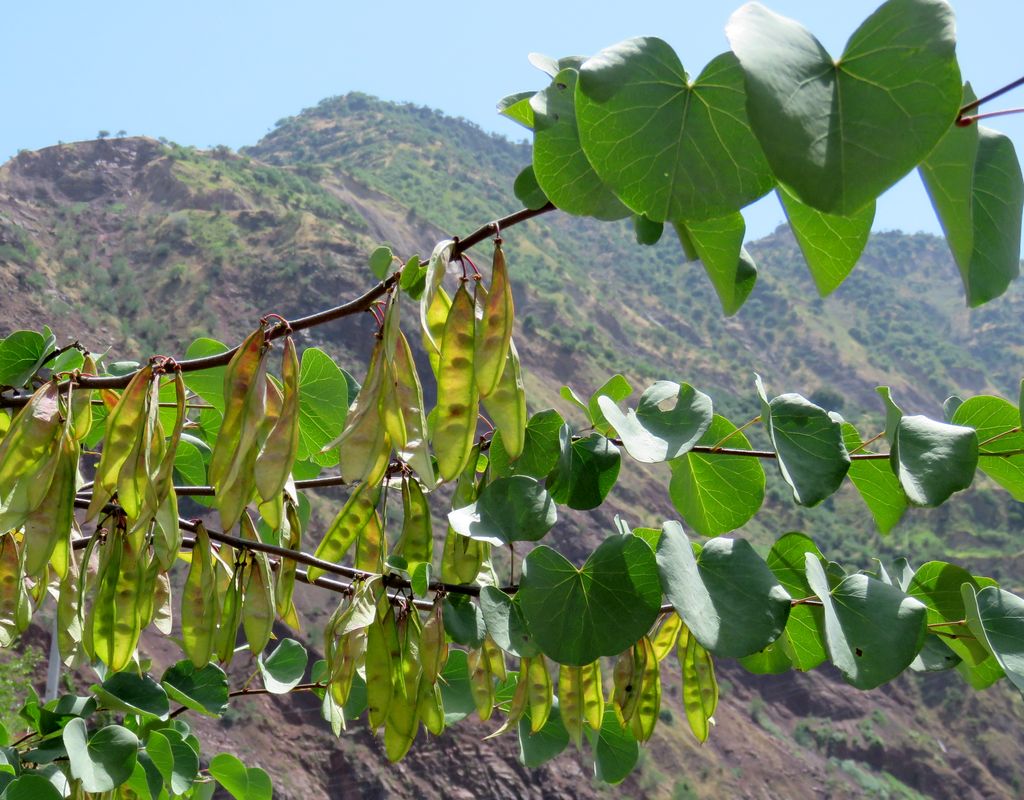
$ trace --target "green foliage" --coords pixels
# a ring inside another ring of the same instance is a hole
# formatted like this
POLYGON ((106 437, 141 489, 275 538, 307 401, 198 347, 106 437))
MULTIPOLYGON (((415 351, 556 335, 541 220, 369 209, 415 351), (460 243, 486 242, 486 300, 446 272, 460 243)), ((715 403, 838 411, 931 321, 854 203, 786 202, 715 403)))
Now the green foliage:
MULTIPOLYGON (((791 531, 760 551, 747 538, 722 536, 752 525, 762 507, 825 527, 848 478, 883 534, 895 528, 909 506, 938 506, 975 483, 978 469, 1022 497, 1020 405, 989 394, 947 403, 948 420, 906 414, 883 389, 887 454, 837 413, 847 398, 833 393, 767 395, 761 380, 741 398, 739 378, 718 400, 688 383, 657 378, 624 413, 633 385, 617 373, 584 400, 566 385, 561 393, 581 427, 551 409, 528 416, 527 385, 513 344, 513 292, 497 278, 504 254, 497 246, 489 282, 453 237, 438 244, 426 266, 379 246, 368 259, 377 288, 316 318, 268 315, 238 348, 198 337, 181 363, 161 355, 139 364, 50 355, 57 342, 50 332, 15 331, 0 343, 3 404, 25 409, 4 419, 0 444, 0 641, 14 642, 48 592, 56 596, 60 653, 68 664, 96 663, 101 678, 87 697, 31 698, 20 714, 32 729, 13 752, 22 770, 8 792, 29 793, 46 762, 93 794, 124 788, 142 796, 210 794, 200 749, 182 713, 226 717, 236 696, 223 665, 248 648, 265 694, 314 691, 335 734, 363 712, 393 762, 407 754, 422 727, 436 735, 470 714, 505 716, 496 734, 517 730, 522 763, 537 767, 585 737, 596 777, 612 785, 625 779, 661 719, 662 662, 673 650, 684 676, 683 707, 695 738, 707 740, 718 701, 715 658, 737 658, 752 673, 813 669, 828 659, 854 688, 871 689, 907 671, 957 670, 978 689, 1003 678, 1024 692, 1024 601, 995 581, 944 561, 859 572, 820 538, 791 531), (516 544, 542 542, 567 510, 600 509, 632 462, 670 465, 669 497, 693 531, 712 538, 697 544, 676 520, 631 532, 624 521, 591 552, 578 542, 565 554, 544 543, 516 555, 516 544), (321 349, 306 347, 299 362, 294 332, 369 309, 378 323, 362 386, 321 349), (296 580, 337 592, 340 604, 323 626, 324 658, 306 684, 307 647, 289 638, 264 654, 277 620, 297 628, 296 580), (169 634, 172 600, 181 603, 183 659, 153 678, 137 649, 144 628, 169 634), (312 555, 303 550, 311 487, 356 484, 312 555), (179 503, 209 481, 225 531, 180 519, 179 503), (419 336, 428 357, 417 362, 397 315, 402 293, 420 302, 419 336), (92 486, 77 485, 83 445, 101 451, 92 486), (433 558, 433 517, 439 497, 450 508, 439 558, 433 558), (388 492, 402 483, 401 537, 394 550, 388 492), (96 530, 83 536, 72 511, 78 503, 96 530), (184 584, 170 579, 179 557, 190 563, 184 584), (437 380, 425 394, 420 374, 429 363, 437 380), (761 414, 740 428, 731 420, 753 408, 761 414), (519 676, 509 677, 506 656, 519 660, 519 676), (758 447, 745 433, 760 422, 758 447), (174 474, 198 487, 175 488, 174 474)), ((654 247, 669 222, 687 259, 700 259, 727 316, 744 306, 787 323, 830 324, 820 303, 794 310, 780 294, 754 294, 758 271, 744 244, 742 207, 776 187, 820 295, 844 283, 865 248, 876 196, 916 166, 923 171, 973 306, 1000 295, 1016 273, 1023 188, 1013 148, 998 134, 953 128, 962 94, 949 7, 937 0, 888 0, 853 34, 841 59, 830 57, 807 30, 753 3, 738 10, 726 29, 734 51, 715 57, 693 81, 665 41, 630 39, 588 58, 531 58, 552 80, 542 91, 507 97, 500 110, 533 131, 532 164, 518 171, 525 150, 488 150, 480 132, 464 133, 468 145, 421 169, 440 120, 426 109, 402 108, 416 138, 403 145, 305 134, 342 112, 369 125, 382 114, 378 103, 354 94, 282 123, 255 154, 346 166, 372 187, 384 180, 446 228, 488 218, 508 193, 494 182, 470 200, 451 187, 450 174, 519 175, 514 190, 532 211, 491 227, 495 234, 551 208, 604 220, 633 218, 637 241, 654 247)), ((180 288, 189 283, 192 250, 237 278, 244 242, 255 235, 299 245, 324 234, 323 221, 350 214, 315 170, 257 163, 219 147, 211 156, 173 145, 160 156, 169 174, 197 196, 269 203, 266 215, 183 209, 164 216, 139 247, 165 267, 159 279, 180 288)), ((531 287, 531 327, 555 346, 614 357, 625 344, 593 340, 586 303, 548 296, 568 280, 554 241, 526 248, 516 279, 531 287)), ((145 290, 125 258, 104 271, 88 261, 82 237, 68 228, 55 233, 65 256, 93 279, 96 299, 128 318, 140 315, 145 290)), ((236 799, 270 797, 268 773, 222 753, 209 760, 208 775, 236 799)), ((691 319, 668 321, 665 350, 700 342, 700 327, 721 325, 695 303, 691 319)), ((945 356, 912 321, 893 320, 904 344, 940 364, 945 356)), ((869 351, 882 324, 862 316, 835 322, 869 351)), ((615 271, 616 289, 647 278, 644 251, 615 271)), ((649 290, 688 294, 685 282, 652 273, 649 290)), ((303 287, 313 280, 294 258, 282 270, 283 281, 303 287)), ((992 502, 984 485, 966 497, 979 517, 992 502)), ((658 378, 658 365, 637 362, 630 373, 658 378)), ((162 336, 159 321, 147 320, 141 341, 162 336)), ((753 716, 771 734, 782 731, 757 708, 753 716)))

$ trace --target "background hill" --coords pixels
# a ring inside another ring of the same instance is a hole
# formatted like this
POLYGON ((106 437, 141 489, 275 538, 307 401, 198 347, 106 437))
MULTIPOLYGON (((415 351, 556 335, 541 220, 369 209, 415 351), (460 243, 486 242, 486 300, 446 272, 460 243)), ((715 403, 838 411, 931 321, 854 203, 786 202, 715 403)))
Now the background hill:
MULTIPOLYGON (((348 94, 286 119, 250 149, 201 151, 138 137, 77 143, 23 153, 0 168, 0 332, 50 323, 62 343, 77 336, 91 348, 127 358, 183 350, 200 334, 236 342, 264 312, 294 316, 356 296, 371 282, 365 255, 385 241, 403 258, 517 208, 511 182, 529 158, 529 149, 429 109, 348 94)), ((637 246, 627 225, 599 224, 555 213, 509 231, 506 246, 517 305, 517 336, 532 400, 573 415, 557 395, 565 382, 586 396, 618 371, 640 389, 659 377, 687 381, 710 393, 721 411, 738 423, 759 413, 751 374, 760 372, 773 392, 803 392, 869 430, 881 424, 875 385, 889 384, 905 409, 937 416, 947 395, 997 392, 1013 398, 1024 367, 1024 297, 1018 287, 981 309, 968 311, 945 242, 927 235, 876 234, 854 275, 831 298, 819 299, 787 229, 748 246, 760 268, 759 282, 741 312, 726 320, 698 262, 686 264, 672 235, 653 248, 637 246)), ((481 742, 487 727, 464 723, 436 741, 420 739, 403 765, 389 768, 375 742, 358 724, 335 742, 307 698, 250 703, 223 724, 203 723, 211 741, 269 769, 281 797, 489 796, 814 797, 1017 797, 1024 777, 1015 746, 1024 730, 1024 701, 1001 686, 976 694, 953 675, 909 676, 872 693, 858 693, 827 672, 760 677, 722 660, 723 703, 709 744, 698 748, 686 728, 675 679, 669 682, 663 721, 626 786, 610 790, 592 783, 585 759, 569 754, 533 773, 516 764, 515 740, 481 742)), ((811 511, 795 507, 785 486, 769 473, 768 509, 739 533, 764 546, 786 530, 802 529, 845 564, 869 567, 868 554, 906 555, 916 564, 935 557, 950 558, 1020 588, 1023 573, 1020 506, 984 480, 948 508, 912 511, 885 541, 875 532, 858 497, 846 490, 811 511)), ((609 530, 615 512, 637 526, 676 516, 667 497, 664 467, 644 467, 627 459, 618 485, 599 514, 564 513, 554 533, 566 553, 584 556, 609 530)), ((304 335, 301 344, 323 346, 360 379, 372 341, 370 319, 346 319, 304 335)), ((315 646, 330 600, 304 594, 305 635, 315 646)), ((306 545, 312 547, 343 494, 320 494, 306 545)), ((477 263, 489 261, 489 247, 478 247, 477 263)))

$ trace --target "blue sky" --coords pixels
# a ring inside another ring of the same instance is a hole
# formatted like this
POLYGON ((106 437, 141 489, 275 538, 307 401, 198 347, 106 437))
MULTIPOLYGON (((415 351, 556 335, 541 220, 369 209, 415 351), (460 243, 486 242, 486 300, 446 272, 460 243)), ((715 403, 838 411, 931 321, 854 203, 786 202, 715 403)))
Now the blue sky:
MULTIPOLYGON (((494 102, 507 93, 541 87, 545 80, 525 60, 531 50, 555 55, 588 54, 630 36, 650 34, 669 40, 693 75, 727 44, 722 29, 740 0, 692 0, 577 3, 523 0, 514 3, 426 2, 366 2, 312 0, 228 2, 185 0, 174 3, 60 0, 30 2, 11 0, 4 9, 5 40, 1 52, 3 122, 0 126, 0 162, 22 149, 94 137, 99 129, 166 137, 184 144, 241 146, 255 142, 279 119, 330 96, 358 89, 391 100, 429 105, 519 140, 525 131, 495 115, 494 102)), ((952 0, 958 15, 959 55, 964 74, 981 94, 1024 74, 1020 36, 1024 26, 1024 0, 952 0)), ((765 4, 804 23, 837 55, 849 34, 878 4, 869 0, 767 0, 765 4)), ((881 198, 876 228, 939 231, 916 175, 881 198)), ((752 238, 769 232, 783 217, 773 199, 747 209, 748 231, 752 238)), ((1013 137, 1019 151, 1024 150, 1024 117, 1008 117, 989 123, 1013 137)), ((1024 105, 1024 89, 995 106, 1024 105)))

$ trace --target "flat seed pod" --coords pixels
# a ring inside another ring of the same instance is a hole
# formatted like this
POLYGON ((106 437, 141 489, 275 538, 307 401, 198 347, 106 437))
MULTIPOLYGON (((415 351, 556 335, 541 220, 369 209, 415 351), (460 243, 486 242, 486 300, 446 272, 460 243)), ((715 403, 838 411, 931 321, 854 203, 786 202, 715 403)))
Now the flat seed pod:
POLYGON ((481 397, 486 397, 494 391, 504 370, 513 327, 514 313, 513 297, 507 274, 507 264, 500 240, 496 240, 492 264, 491 283, 483 305, 483 315, 477 326, 476 339, 475 368, 477 387, 481 397))
POLYGON ((404 557, 409 564, 433 561, 433 544, 432 521, 429 505, 426 496, 418 482, 414 479, 403 477, 402 484, 403 521, 401 536, 393 551, 393 555, 404 557))
MULTIPOLYGON (((340 562, 375 512, 378 492, 375 487, 363 482, 357 486, 335 518, 315 551, 315 556, 320 559, 333 562, 340 562)), ((310 567, 307 574, 311 580, 323 574, 323 570, 315 566, 310 567)))
POLYGON ((515 460, 522 454, 525 444, 526 425, 528 420, 525 393, 519 357, 514 342, 510 341, 506 362, 497 385, 491 394, 483 401, 485 409, 501 434, 503 444, 510 460, 515 460))
POLYGON ((197 525, 189 571, 181 593, 181 638, 184 652, 198 669, 210 662, 214 649, 214 642, 220 609, 217 600, 216 578, 211 543, 204 525, 200 521, 197 525))
POLYGON ((528 687, 528 703, 531 715, 531 733, 537 733, 542 729, 548 720, 553 704, 553 688, 546 660, 542 654, 530 657, 527 673, 528 687))
POLYGON ((461 473, 470 460, 476 433, 479 400, 474 377, 475 317, 474 304, 464 282, 456 292, 444 327, 438 371, 438 403, 433 438, 434 449, 438 462, 438 470, 442 480, 451 480, 461 473))

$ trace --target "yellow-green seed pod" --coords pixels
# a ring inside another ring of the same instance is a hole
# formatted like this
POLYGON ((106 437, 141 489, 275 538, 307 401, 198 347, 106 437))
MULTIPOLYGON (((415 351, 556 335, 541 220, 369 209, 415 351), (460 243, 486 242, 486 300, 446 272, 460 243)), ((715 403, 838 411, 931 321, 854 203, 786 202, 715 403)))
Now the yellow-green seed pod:
POLYGON ((19 634, 27 627, 31 614, 30 602, 25 586, 21 553, 13 534, 0 535, 0 647, 8 647, 19 634))
POLYGON ((486 721, 491 717, 495 703, 495 687, 490 668, 490 661, 480 648, 468 651, 467 659, 471 692, 475 707, 481 721, 486 721))
POLYGON ((254 657, 263 651, 271 637, 275 616, 273 583, 267 554, 261 552, 251 553, 251 562, 242 605, 242 625, 252 653, 254 657))
POLYGON ((696 640, 685 627, 679 637, 677 652, 682 669, 682 687, 684 708, 693 734, 702 743, 707 740, 718 701, 718 687, 711 655, 696 640))
POLYGON ((436 482, 428 444, 429 433, 422 388, 410 347, 404 335, 399 332, 393 359, 389 366, 394 402, 401 416, 403 436, 399 441, 392 432, 391 437, 400 458, 408 463, 428 488, 433 488, 436 482))
POLYGON ((661 684, 658 660, 648 637, 644 637, 640 642, 645 652, 644 661, 644 667, 636 710, 630 721, 632 733, 638 742, 645 742, 649 740, 657 723, 661 702, 661 684))
POLYGON ((155 510, 156 489, 153 484, 157 466, 154 450, 162 444, 163 436, 159 419, 159 382, 155 377, 149 385, 145 403, 145 412, 139 420, 139 428, 132 448, 117 477, 117 492, 118 502, 129 519, 129 530, 134 530, 147 505, 155 510))
POLYGON ((31 577, 40 577, 50 562, 58 576, 63 578, 67 571, 70 554, 69 544, 74 517, 74 501, 80 446, 68 431, 61 435, 56 467, 46 494, 40 503, 28 516, 24 523, 25 572, 31 577))
POLYGON ((359 663, 364 659, 367 645, 367 629, 361 628, 344 634, 334 652, 329 689, 336 703, 343 707, 348 700, 352 685, 359 663))
MULTIPOLYGON (((76 440, 80 442, 86 438, 91 430, 93 420, 92 403, 94 391, 90 389, 74 386, 70 388, 71 394, 70 404, 72 425, 72 434, 76 440)), ((90 354, 85 354, 83 366, 80 370, 81 375, 96 376, 98 372, 95 362, 90 354)))
MULTIPOLYGON (((116 530, 108 534, 106 541, 101 545, 100 559, 93 602, 90 609, 91 633, 90 641, 92 649, 91 656, 97 657, 111 668, 117 659, 115 639, 117 635, 115 631, 119 614, 118 607, 118 583, 124 546, 124 536, 116 530)), ((135 613, 130 605, 126 613, 135 613)))
POLYGON ((403 477, 402 483, 403 522, 401 535, 392 554, 404 557, 409 564, 422 563, 431 563, 433 559, 433 542, 432 519, 427 498, 419 484, 415 479, 403 477))
MULTIPOLYGON (((133 450, 148 411, 147 403, 153 376, 152 366, 147 365, 137 372, 118 400, 116 406, 108 413, 101 457, 95 473, 92 499, 86 515, 87 521, 95 518, 117 490, 120 472, 133 450)), ((104 401, 112 396, 105 392, 104 401)))
POLYGON ((359 534, 357 541, 355 564, 355 568, 368 572, 379 574, 383 573, 385 560, 387 556, 386 547, 387 543, 383 531, 383 524, 379 512, 374 510, 359 534))
MULTIPOLYGON (((367 689, 368 724, 371 730, 376 731, 385 721, 392 699, 394 688, 392 660, 389 643, 390 637, 385 629, 384 620, 378 615, 367 629, 367 637, 365 657, 365 674, 367 689)), ((390 619, 393 626, 393 614, 388 613, 390 619)))
POLYGON ((423 626, 421 638, 420 652, 423 674, 423 681, 433 685, 443 670, 448 658, 448 647, 443 622, 441 601, 435 599, 431 612, 423 626))
POLYGON ((396 688, 385 725, 385 750, 388 758, 393 762, 400 760, 407 753, 415 738, 419 723, 419 689, 422 670, 419 651, 420 645, 421 629, 418 613, 414 608, 410 608, 401 617, 398 623, 400 646, 400 667, 395 673, 396 688))
POLYGON ((345 427, 339 437, 324 447, 324 452, 340 446, 340 470, 343 478, 348 482, 362 481, 368 484, 376 484, 383 476, 387 468, 390 455, 391 445, 380 409, 385 377, 383 346, 378 340, 371 356, 366 377, 354 402, 348 412, 345 427))
POLYGON ((210 461, 209 478, 217 491, 216 502, 224 529, 228 530, 236 524, 243 510, 252 497, 254 486, 253 476, 261 426, 266 418, 268 386, 266 374, 267 350, 265 333, 261 326, 241 344, 225 370, 224 387, 225 408, 222 422, 210 461))
POLYGON ((482 645, 482 649, 485 656, 489 661, 489 669, 493 678, 500 682, 506 680, 507 674, 504 653, 498 646, 490 636, 486 636, 482 645))
MULTIPOLYGON (((363 482, 356 487, 331 524, 317 548, 314 555, 320 559, 336 563, 340 562, 375 512, 378 496, 378 488, 363 482)), ((310 566, 307 575, 312 580, 324 573, 322 569, 310 566)))
POLYGON ((582 667, 562 664, 559 668, 558 686, 559 712, 564 725, 571 739, 577 748, 581 747, 583 728, 582 676, 582 667))
MULTIPOLYGON (((24 481, 27 476, 32 476, 31 484, 40 483, 38 474, 41 466, 56 452, 56 443, 62 428, 56 383, 51 380, 38 389, 11 422, 9 430, 0 443, 0 497, 7 501, 16 485, 24 481)), ((48 482, 42 486, 36 486, 35 490, 42 496, 48 487, 48 482)), ((3 530, 18 526, 4 522, 3 530)))
POLYGON ((444 713, 440 685, 422 680, 419 689, 418 712, 421 722, 432 735, 440 735, 445 729, 444 713))
POLYGON ((189 570, 181 594, 181 634, 183 651, 197 668, 202 668, 211 660, 214 650, 214 642, 220 609, 217 600, 217 588, 214 561, 210 539, 203 524, 199 522, 197 526, 189 570))
MULTIPOLYGON (((293 594, 297 571, 297 563, 294 559, 280 558, 278 573, 275 585, 275 607, 279 616, 283 619, 294 614, 293 594)), ((301 549, 301 523, 296 506, 290 500, 285 503, 284 512, 285 523, 282 535, 282 545, 290 550, 297 552, 301 549)))
POLYGON ((267 437, 257 457, 254 470, 254 478, 259 497, 266 501, 280 495, 291 472, 298 449, 299 437, 299 360, 291 335, 284 338, 282 361, 282 379, 283 393, 281 410, 277 420, 267 437))
MULTIPOLYGON (((156 493, 154 506, 146 509, 145 518, 159 515, 167 509, 169 497, 173 496, 173 475, 174 463, 184 426, 187 420, 187 412, 186 405, 187 393, 181 372, 176 370, 173 380, 175 391, 175 415, 171 433, 163 447, 153 483, 156 493)), ((170 564, 166 563, 166 555, 160 546, 155 545, 163 568, 169 570, 170 564)), ((180 535, 171 538, 175 540, 166 544, 172 544, 175 554, 180 546, 180 535)), ((176 497, 173 502, 176 510, 176 497)), ((161 527, 167 522, 162 520, 161 527)), ((166 530, 163 535, 167 536, 166 530)))
POLYGON ((612 703, 620 723, 624 728, 628 725, 638 705, 644 672, 646 654, 642 646, 637 643, 620 655, 616 662, 613 673, 613 680, 612 703))
POLYGON ((505 721, 499 728, 484 738, 485 740, 497 737, 514 728, 523 716, 529 704, 529 680, 528 675, 530 660, 526 656, 520 660, 520 669, 517 682, 505 721))
POLYGON ((438 287, 437 291, 430 303, 426 313, 426 326, 423 331, 422 342, 433 372, 436 378, 438 372, 442 339, 445 324, 453 302, 443 287, 438 287))
POLYGON ((553 704, 552 689, 552 684, 546 661, 541 653, 529 659, 527 676, 528 682, 528 699, 531 716, 531 732, 535 733, 541 730, 547 722, 553 704))
POLYGON ((675 648, 683 625, 681 618, 675 611, 671 611, 665 617, 652 640, 653 649, 656 659, 660 662, 675 648))
POLYGON ((500 240, 495 243, 490 287, 483 305, 483 315, 477 326, 475 368, 476 381, 480 396, 484 398, 491 394, 497 386, 506 363, 513 326, 514 310, 512 293, 508 278, 506 261, 500 240))
POLYGON ((238 632, 242 617, 243 591, 249 567, 248 553, 243 550, 238 555, 231 572, 223 597, 220 601, 221 609, 220 621, 215 641, 215 648, 218 659, 227 666, 233 658, 238 632))
POLYGON ((58 586, 57 607, 57 626, 58 646, 62 662, 69 667, 77 666, 80 657, 84 618, 79 601, 79 587, 86 582, 84 572, 80 567, 80 562, 72 550, 67 570, 58 586))
POLYGON ((442 480, 451 480, 460 474, 469 462, 476 436, 479 400, 474 375, 475 319, 474 302, 463 282, 455 295, 444 329, 438 371, 438 402, 433 437, 434 450, 438 461, 438 471, 442 480))
POLYGON ((501 431, 502 441, 509 456, 513 460, 521 456, 525 443, 525 433, 528 420, 525 393, 519 357, 514 342, 510 341, 505 366, 497 385, 491 394, 483 400, 484 407, 497 429, 501 431))

